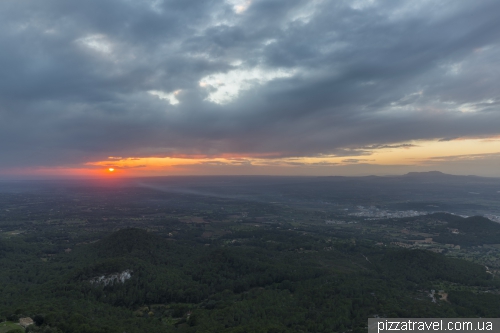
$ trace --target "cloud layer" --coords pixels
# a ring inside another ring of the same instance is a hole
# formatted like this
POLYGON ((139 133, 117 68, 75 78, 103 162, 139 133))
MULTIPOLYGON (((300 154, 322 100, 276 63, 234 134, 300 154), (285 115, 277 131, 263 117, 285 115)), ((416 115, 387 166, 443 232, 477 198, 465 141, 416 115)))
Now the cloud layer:
POLYGON ((234 0, 228 1, 202 0, 92 0, 80 1, 48 0, 44 1, 2 0, 0 6, 0 167, 67 166, 106 159, 110 156, 140 157, 157 156, 211 156, 234 155, 264 158, 330 155, 350 156, 347 152, 397 146, 412 140, 446 140, 463 137, 486 137, 500 134, 500 26, 498 1, 420 1, 234 0))

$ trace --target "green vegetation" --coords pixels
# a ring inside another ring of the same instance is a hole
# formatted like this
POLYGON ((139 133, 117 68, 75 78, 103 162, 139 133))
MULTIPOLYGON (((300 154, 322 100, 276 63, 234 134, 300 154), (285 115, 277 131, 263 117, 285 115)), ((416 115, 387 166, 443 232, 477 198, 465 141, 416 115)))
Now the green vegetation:
MULTIPOLYGON (((366 332, 367 317, 500 317, 500 225, 482 217, 463 217, 441 213, 400 218, 376 217, 351 214, 359 208, 347 200, 377 201, 357 188, 340 187, 347 199, 338 194, 328 192, 329 184, 316 182, 313 187, 303 183, 289 185, 284 181, 280 184, 283 194, 275 193, 275 187, 263 182, 257 185, 266 190, 251 199, 251 178, 246 184, 250 189, 239 196, 231 195, 236 191, 231 184, 204 189, 211 195, 160 192, 145 188, 58 188, 34 192, 0 193, 0 321, 13 323, 24 317, 30 317, 36 322, 25 331, 47 333, 130 332, 366 332)), ((385 208, 376 201, 377 207, 364 207, 363 212, 385 208)), ((422 207, 436 206, 434 201, 418 204, 422 207)), ((9 330, 21 326, 9 324, 9 330)))
POLYGON ((8 322, 4 322, 0 323, 0 333, 11 333, 24 332, 24 329, 18 324, 13 322, 7 321, 8 322))
POLYGON ((189 332, 332 332, 350 329, 362 332, 369 316, 417 317, 500 316, 500 307, 490 307, 500 300, 500 296, 463 291, 450 293, 448 301, 431 302, 428 291, 442 283, 498 289, 500 284, 479 265, 426 251, 376 247, 371 242, 348 239, 328 239, 320 235, 305 235, 288 230, 269 230, 264 234, 260 229, 236 233, 240 244, 218 240, 207 246, 194 241, 171 241, 139 229, 123 229, 95 243, 81 246, 70 253, 56 255, 45 263, 39 260, 37 250, 17 240, 4 240, 4 247, 9 249, 2 258, 2 268, 0 294, 5 295, 0 302, 1 314, 10 319, 26 316, 41 316, 41 326, 64 332, 154 332, 158 331, 189 332), (127 270, 132 271, 130 279, 107 285, 89 283, 95 277, 112 275, 127 270))

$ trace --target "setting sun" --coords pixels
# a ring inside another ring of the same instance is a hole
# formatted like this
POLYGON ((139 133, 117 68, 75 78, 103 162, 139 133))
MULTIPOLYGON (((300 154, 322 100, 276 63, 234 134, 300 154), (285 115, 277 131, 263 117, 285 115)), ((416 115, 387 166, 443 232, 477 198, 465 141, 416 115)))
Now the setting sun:
POLYGON ((113 172, 116 170, 113 168, 109 168, 108 170, 109 172, 113 172))

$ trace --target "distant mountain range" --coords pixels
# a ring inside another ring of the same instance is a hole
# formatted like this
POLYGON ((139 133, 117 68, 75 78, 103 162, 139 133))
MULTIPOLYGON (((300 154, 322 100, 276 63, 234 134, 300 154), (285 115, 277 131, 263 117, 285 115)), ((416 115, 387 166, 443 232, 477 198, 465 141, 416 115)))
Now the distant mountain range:
POLYGON ((468 177, 483 178, 485 177, 481 177, 472 175, 456 175, 448 174, 438 171, 429 171, 425 172, 410 172, 402 176, 402 177, 423 178, 451 178, 449 177, 455 178, 468 177))
POLYGON ((384 178, 402 178, 410 180, 418 180, 449 181, 467 181, 492 182, 499 181, 500 178, 494 177, 486 177, 474 175, 457 175, 449 174, 438 171, 429 171, 425 172, 410 172, 403 175, 393 175, 384 178))

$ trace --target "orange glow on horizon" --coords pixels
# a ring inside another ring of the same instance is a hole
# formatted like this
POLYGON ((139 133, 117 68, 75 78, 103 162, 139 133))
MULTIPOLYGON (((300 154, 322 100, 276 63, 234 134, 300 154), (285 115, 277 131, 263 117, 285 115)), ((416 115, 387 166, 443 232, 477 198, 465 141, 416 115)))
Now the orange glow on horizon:
POLYGON ((224 153, 217 156, 199 155, 183 155, 179 154, 169 157, 141 157, 137 156, 120 158, 113 157, 108 160, 91 162, 86 165, 93 167, 105 167, 111 169, 118 167, 126 170, 127 177, 140 176, 147 176, 203 174, 223 173, 229 170, 242 170, 241 174, 252 173, 271 168, 277 171, 281 168, 286 173, 285 169, 314 174, 313 170, 319 168, 343 166, 358 164, 381 166, 392 166, 396 165, 410 167, 424 166, 429 162, 436 161, 437 157, 448 156, 471 155, 472 160, 481 156, 472 156, 476 154, 500 154, 498 136, 487 138, 463 138, 447 141, 425 140, 398 143, 394 143, 394 148, 367 149, 361 148, 349 156, 340 156, 330 155, 306 157, 279 157, 281 153, 245 154, 238 153, 234 154, 224 153))
MULTIPOLYGON (((418 170, 438 170, 442 167, 452 174, 457 166, 464 165, 463 170, 468 170, 465 166, 474 163, 485 164, 487 159, 500 159, 500 136, 493 136, 486 138, 463 138, 447 141, 425 140, 396 143, 380 148, 360 148, 348 156, 337 156, 333 155, 285 157, 278 152, 261 154, 225 153, 216 156, 200 155, 178 155, 170 157, 142 157, 138 156, 110 157, 105 160, 93 161, 80 165, 53 167, 43 167, 6 169, 0 170, 0 174, 12 177, 47 177, 92 178, 105 181, 133 177, 188 175, 303 175, 360 174, 384 174, 385 170, 398 170, 397 173, 418 170)), ((493 166, 488 173, 496 177, 500 176, 493 166)))

